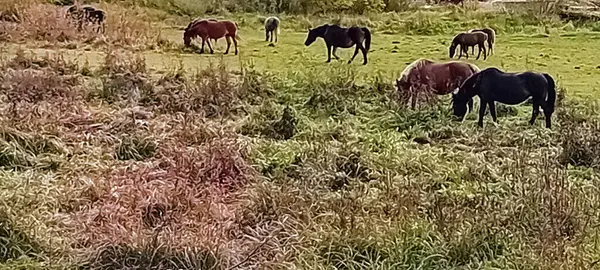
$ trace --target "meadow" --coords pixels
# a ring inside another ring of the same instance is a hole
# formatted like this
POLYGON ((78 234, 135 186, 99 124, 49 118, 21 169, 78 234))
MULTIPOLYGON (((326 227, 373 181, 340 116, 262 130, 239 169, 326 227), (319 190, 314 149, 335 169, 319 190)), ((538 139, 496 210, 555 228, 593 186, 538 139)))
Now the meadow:
POLYGON ((414 9, 356 15, 321 15, 281 14, 283 32, 274 47, 265 42, 261 15, 246 12, 202 14, 192 6, 176 10, 147 0, 144 7, 131 7, 131 1, 99 3, 108 14, 106 35, 76 31, 60 17, 61 7, 44 2, 0 0, 0 248, 0 269, 594 269, 600 260, 600 177, 600 132, 599 101, 600 55, 595 53, 600 37, 596 22, 564 22, 551 12, 477 10, 473 7, 439 7, 426 11, 414 9), (552 130, 543 128, 543 115, 533 127, 528 124, 531 105, 499 106, 499 124, 487 116, 484 128, 478 128, 474 112, 461 123, 450 114, 450 97, 441 97, 411 109, 400 101, 393 82, 408 63, 422 57, 446 62, 451 37, 459 31, 486 25, 498 30, 495 53, 486 60, 465 60, 484 68, 492 65, 507 71, 535 70, 550 73, 560 88, 552 130), (339 51, 342 60, 326 64, 326 50, 322 40, 305 48, 306 27, 332 23, 368 25, 374 32, 369 64, 362 67, 359 55, 352 65, 345 64, 353 50, 339 51), (235 19, 241 27, 240 55, 222 55, 226 41, 220 39, 215 54, 199 54, 198 48, 183 48, 182 30, 193 15, 235 19))

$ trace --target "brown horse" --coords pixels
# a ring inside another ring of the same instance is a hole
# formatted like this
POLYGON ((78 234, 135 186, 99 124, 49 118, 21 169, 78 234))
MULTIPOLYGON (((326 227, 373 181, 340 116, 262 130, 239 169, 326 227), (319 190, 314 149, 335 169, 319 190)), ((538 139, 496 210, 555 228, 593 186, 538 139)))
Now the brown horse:
MULTIPOLYGON (((214 18, 211 18, 207 19, 195 19, 194 21, 190 22, 186 28, 187 29, 188 29, 199 22, 204 21, 218 21, 218 20, 214 18)), ((217 39, 213 38, 212 39, 215 46, 217 42, 217 39)))
MULTIPOLYGON (((482 32, 487 34, 488 40, 487 38, 488 48, 488 55, 494 54, 493 53, 493 45, 495 42, 495 31, 491 28, 483 28, 481 29, 472 29, 468 31, 469 33, 478 32, 482 32)), ((472 54, 474 54, 474 46, 472 46, 472 54)))
MULTIPOLYGON (((457 61, 453 61, 442 63, 437 63, 428 59, 418 59, 407 66, 396 81, 396 87, 401 96, 405 97, 407 102, 411 100, 411 107, 415 108, 419 93, 432 93, 438 95, 445 95, 450 93, 460 87, 463 82, 472 75, 477 73, 481 70, 476 66, 469 63, 457 61)), ((469 103, 469 107, 472 111, 473 103, 472 99, 469 103)))
POLYGON ((482 51, 484 52, 484 61, 487 57, 487 54, 485 46, 485 42, 489 39, 486 33, 480 32, 475 32, 471 33, 461 33, 455 36, 449 49, 449 55, 452 59, 456 51, 456 47, 460 45, 461 49, 460 50, 459 59, 462 57, 463 51, 466 55, 467 60, 468 58, 468 47, 477 45, 479 49, 478 54, 476 60, 478 60, 480 56, 482 51))
POLYGON ((238 55, 238 47, 237 40, 239 37, 237 33, 237 23, 230 21, 219 21, 212 19, 210 20, 203 20, 195 21, 189 24, 184 31, 183 37, 185 46, 190 47, 192 39, 199 36, 202 40, 201 54, 204 52, 205 43, 208 43, 211 55, 214 51, 209 40, 210 39, 218 40, 220 38, 225 37, 227 44, 227 48, 224 54, 228 54, 232 40, 235 47, 235 55, 238 55))

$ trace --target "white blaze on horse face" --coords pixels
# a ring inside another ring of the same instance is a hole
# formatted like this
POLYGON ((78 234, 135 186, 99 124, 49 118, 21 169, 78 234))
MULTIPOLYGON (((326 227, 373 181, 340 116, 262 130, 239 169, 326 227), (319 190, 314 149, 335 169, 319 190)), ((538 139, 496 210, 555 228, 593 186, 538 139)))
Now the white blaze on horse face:
POLYGON ((457 93, 458 95, 459 90, 458 86, 457 88, 453 90, 452 94, 456 95, 457 93))

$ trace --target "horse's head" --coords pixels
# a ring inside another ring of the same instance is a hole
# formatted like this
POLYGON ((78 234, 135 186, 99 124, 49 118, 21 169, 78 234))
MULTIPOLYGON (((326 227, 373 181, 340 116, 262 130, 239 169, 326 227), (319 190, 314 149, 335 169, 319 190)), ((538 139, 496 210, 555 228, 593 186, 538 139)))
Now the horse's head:
POLYGON ((449 57, 452 58, 454 57, 457 45, 456 43, 452 43, 449 48, 449 57))
POLYGON ((401 92, 408 91, 411 85, 409 81, 408 76, 402 76, 398 79, 396 79, 396 86, 398 91, 403 91, 401 92))
POLYGON ((467 104, 469 100, 461 91, 461 89, 457 88, 452 94, 452 101, 451 99, 453 114, 461 119, 465 118, 464 117, 467 113, 468 109, 467 104))
POLYGON ((318 36, 318 29, 312 29, 308 28, 308 33, 307 38, 304 44, 306 45, 304 46, 309 46, 314 42, 315 42, 318 36))
POLYGON ((477 93, 477 88, 479 84, 481 76, 481 73, 475 73, 468 78, 462 83, 460 87, 456 89, 452 94, 452 106, 454 115, 463 118, 466 114, 468 110, 467 105, 477 93))
POLYGON ((186 30, 184 33, 183 37, 184 43, 185 46, 188 47, 191 45, 192 35, 186 30))

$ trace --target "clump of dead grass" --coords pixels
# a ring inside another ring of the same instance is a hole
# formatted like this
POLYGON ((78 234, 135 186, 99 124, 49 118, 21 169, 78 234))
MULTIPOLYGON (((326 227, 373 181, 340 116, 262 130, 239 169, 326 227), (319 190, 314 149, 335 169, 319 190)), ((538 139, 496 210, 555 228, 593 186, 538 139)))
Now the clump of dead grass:
POLYGON ((160 144, 155 161, 123 169, 118 169, 103 178, 104 187, 93 205, 77 213, 77 220, 83 223, 78 238, 79 243, 95 250, 100 247, 117 247, 104 252, 97 253, 92 265, 100 266, 112 261, 130 258, 132 265, 144 265, 151 267, 158 265, 212 265, 216 267, 218 258, 202 250, 215 250, 231 240, 236 208, 233 198, 237 196, 238 190, 246 185, 254 178, 252 168, 244 161, 245 147, 233 137, 214 139, 201 146, 187 147, 176 142, 160 144), (156 245, 151 245, 152 249, 146 249, 140 244, 149 241, 156 241, 156 245), (157 256, 151 264, 145 256, 156 252, 157 256), (188 258, 187 264, 172 264, 184 258, 188 258), (189 250, 186 256, 178 251, 189 250), (133 251, 140 252, 134 256, 133 251))

